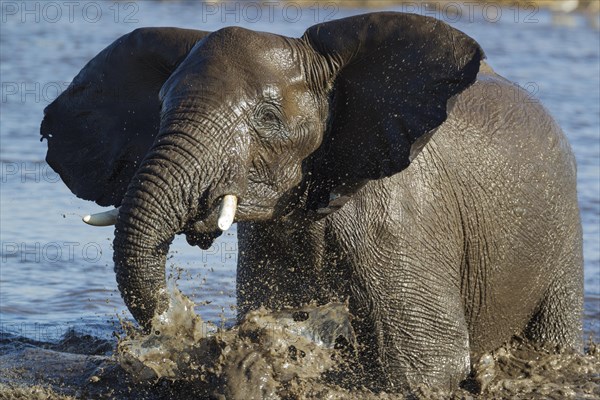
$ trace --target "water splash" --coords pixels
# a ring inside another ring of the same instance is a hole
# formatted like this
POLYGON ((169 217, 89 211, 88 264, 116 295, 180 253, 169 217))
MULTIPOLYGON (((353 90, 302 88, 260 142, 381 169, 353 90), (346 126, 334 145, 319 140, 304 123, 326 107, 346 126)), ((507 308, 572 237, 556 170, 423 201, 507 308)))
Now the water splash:
POLYGON ((122 368, 130 374, 137 383, 167 380, 174 382, 185 382, 194 386, 194 392, 221 394, 227 399, 270 398, 280 398, 282 393, 294 386, 321 381, 325 373, 332 371, 344 363, 356 343, 347 306, 340 303, 331 303, 321 307, 309 306, 298 309, 270 312, 263 308, 249 313, 239 325, 229 330, 208 326, 194 311, 194 303, 179 291, 172 283, 169 288, 170 302, 168 310, 153 319, 153 332, 147 334, 127 326, 127 335, 119 340, 117 351, 117 359, 122 368))

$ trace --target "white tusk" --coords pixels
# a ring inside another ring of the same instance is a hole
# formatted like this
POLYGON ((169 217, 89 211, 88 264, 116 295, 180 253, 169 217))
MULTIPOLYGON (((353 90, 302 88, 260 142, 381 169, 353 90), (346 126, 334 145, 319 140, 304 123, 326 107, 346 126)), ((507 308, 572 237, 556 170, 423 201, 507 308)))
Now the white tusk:
POLYGON ((117 217, 119 213, 119 207, 108 211, 84 216, 82 221, 90 225, 97 226, 105 226, 116 225, 117 217))
POLYGON ((236 211, 237 203, 237 197, 234 195, 225 195, 222 200, 221 207, 219 214, 218 221, 218 227, 221 231, 225 231, 229 229, 233 223, 236 211))

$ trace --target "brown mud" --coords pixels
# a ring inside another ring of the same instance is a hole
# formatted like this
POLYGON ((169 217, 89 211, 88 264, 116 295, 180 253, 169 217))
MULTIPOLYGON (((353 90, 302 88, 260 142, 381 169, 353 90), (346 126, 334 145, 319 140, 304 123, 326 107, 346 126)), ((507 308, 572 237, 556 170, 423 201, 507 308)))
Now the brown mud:
POLYGON ((236 327, 208 333, 207 325, 193 312, 193 303, 175 290, 168 313, 154 320, 155 331, 146 335, 130 326, 126 326, 126 334, 118 340, 115 351, 113 342, 92 337, 67 334, 59 343, 42 343, 18 337, 4 336, 0 342, 0 399, 65 399, 78 398, 161 399, 165 398, 198 399, 409 399, 600 399, 600 349, 593 343, 588 343, 585 354, 565 353, 559 355, 532 348, 517 338, 496 351, 484 355, 475 365, 473 375, 461 388, 452 393, 437 392, 424 388, 410 397, 401 394, 373 393, 360 385, 361 372, 355 360, 356 344, 350 316, 345 305, 338 303, 277 312, 257 311, 250 314, 236 327))

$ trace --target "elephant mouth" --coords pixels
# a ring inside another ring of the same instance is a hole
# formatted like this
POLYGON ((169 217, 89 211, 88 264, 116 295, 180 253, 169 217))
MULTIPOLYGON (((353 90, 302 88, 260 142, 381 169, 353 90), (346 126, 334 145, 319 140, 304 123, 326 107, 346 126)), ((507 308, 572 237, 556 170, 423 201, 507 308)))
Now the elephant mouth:
POLYGON ((241 202, 234 211, 232 204, 225 204, 232 201, 231 197, 230 199, 222 199, 217 205, 213 206, 204 218, 187 223, 180 233, 186 234, 186 239, 190 245, 197 246, 206 249, 210 247, 213 241, 221 235, 226 230, 233 221, 233 212, 237 220, 266 220, 271 218, 275 212, 274 208, 251 202, 241 202), (230 214, 224 213, 224 209, 229 209, 230 214))
POLYGON ((198 246, 202 249, 206 250, 211 246, 215 239, 221 235, 223 231, 219 227, 219 222, 220 206, 215 205, 208 211, 208 215, 201 219, 197 220, 189 221, 179 233, 183 233, 186 237, 187 242, 192 246, 198 246))
POLYGON ((185 235, 187 243, 192 246, 197 246, 204 250, 209 249, 212 245, 215 239, 222 235, 222 230, 218 230, 203 232, 199 232, 192 229, 190 230, 186 230, 183 232, 185 235))

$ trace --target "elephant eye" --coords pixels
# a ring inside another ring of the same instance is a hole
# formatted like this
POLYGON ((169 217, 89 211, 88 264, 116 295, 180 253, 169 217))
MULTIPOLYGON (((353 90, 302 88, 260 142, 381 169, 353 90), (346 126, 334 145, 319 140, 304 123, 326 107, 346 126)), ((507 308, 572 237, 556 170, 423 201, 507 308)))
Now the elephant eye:
POLYGON ((262 104, 255 110, 254 119, 255 128, 260 137, 264 138, 273 139, 282 135, 285 135, 286 130, 281 113, 277 106, 269 103, 270 104, 262 104))
POLYGON ((264 125, 274 125, 279 123, 279 119, 273 110, 267 109, 262 112, 259 118, 261 124, 264 125))

